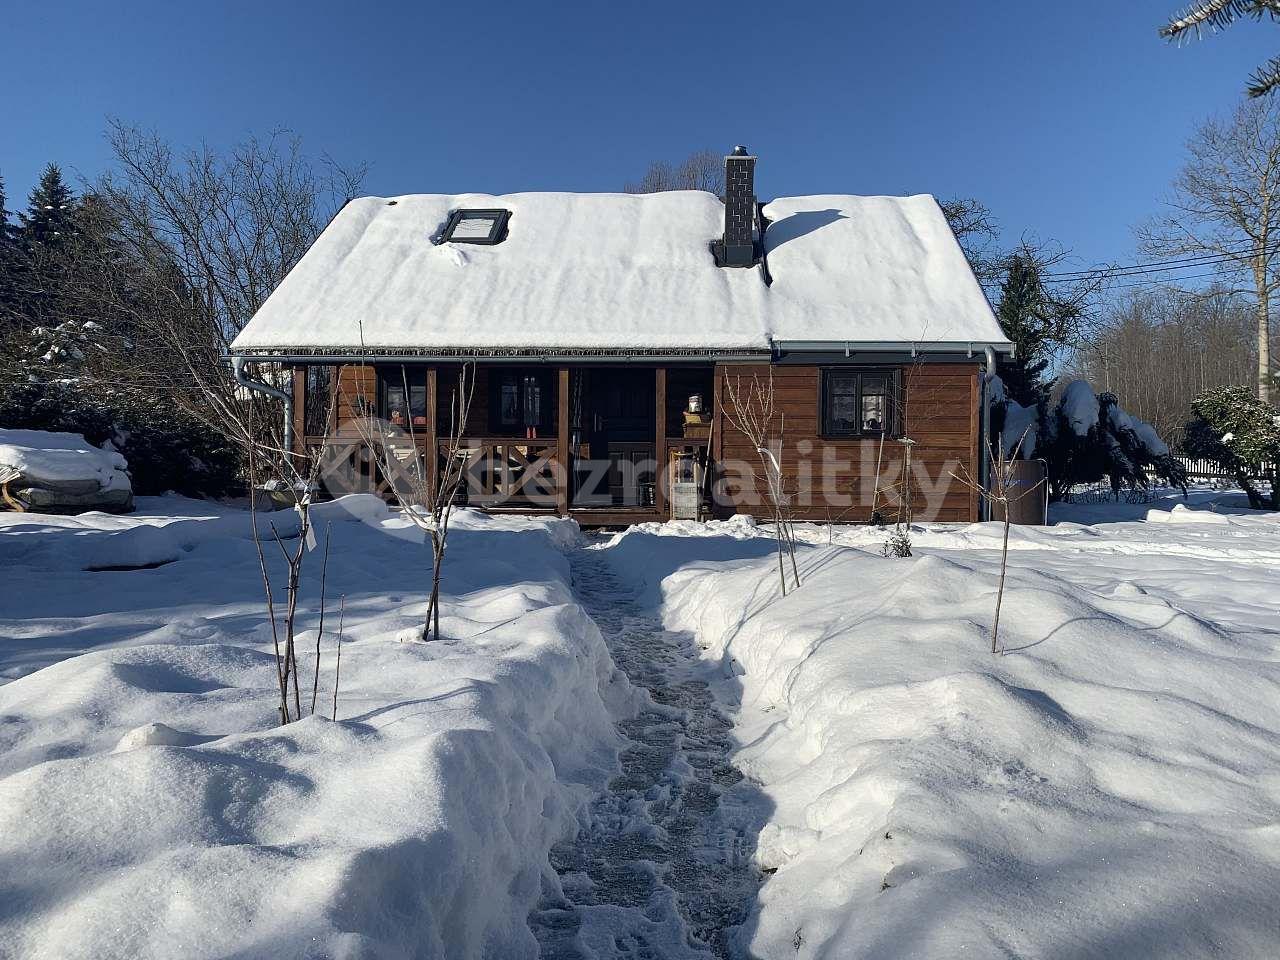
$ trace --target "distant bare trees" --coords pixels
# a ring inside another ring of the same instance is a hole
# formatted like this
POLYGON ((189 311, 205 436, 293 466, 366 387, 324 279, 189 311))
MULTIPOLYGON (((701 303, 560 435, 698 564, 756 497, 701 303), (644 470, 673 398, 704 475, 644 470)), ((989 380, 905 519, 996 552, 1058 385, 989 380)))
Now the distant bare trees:
POLYGON ((724 165, 723 156, 710 150, 701 150, 693 153, 675 165, 662 161, 654 161, 640 180, 634 183, 627 183, 624 188, 626 193, 641 194, 681 190, 702 190, 724 197, 724 165))
POLYGON ((279 408, 274 400, 238 389, 222 362, 227 346, 309 247, 335 212, 357 193, 365 168, 345 169, 326 159, 313 161, 303 154, 298 140, 281 134, 249 139, 221 154, 206 146, 178 151, 156 134, 112 120, 107 137, 117 167, 94 187, 101 215, 85 223, 110 261, 93 296, 113 313, 127 317, 134 347, 117 372, 161 391, 196 418, 244 446, 251 441, 244 433, 248 406, 254 406, 259 430, 279 430, 279 408))
POLYGON ((1167 211, 1138 230, 1145 251, 1160 257, 1220 275, 1226 288, 1251 293, 1255 304, 1257 355, 1256 383, 1259 399, 1270 400, 1270 302, 1280 283, 1275 261, 1280 249, 1280 102, 1270 98, 1246 101, 1229 118, 1208 120, 1188 142, 1189 159, 1174 184, 1167 211))
POLYGON ((1191 416, 1193 399, 1209 387, 1250 383, 1256 370, 1255 312, 1245 298, 1220 289, 1193 296, 1171 287, 1134 291, 1111 306, 1091 340, 1077 351, 1067 371, 1074 377, 1086 379, 1099 391, 1110 391, 1123 398, 1127 410, 1152 425, 1167 442, 1176 444, 1191 416))

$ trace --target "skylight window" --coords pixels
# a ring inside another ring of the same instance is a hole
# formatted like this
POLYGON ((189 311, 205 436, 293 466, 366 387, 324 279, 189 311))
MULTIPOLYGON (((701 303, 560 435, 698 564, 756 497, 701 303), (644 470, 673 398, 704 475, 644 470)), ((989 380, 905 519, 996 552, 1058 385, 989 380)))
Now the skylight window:
POLYGON ((439 243, 454 242, 496 245, 506 238, 508 221, 511 211, 504 209, 461 209, 452 211, 439 239, 439 243))

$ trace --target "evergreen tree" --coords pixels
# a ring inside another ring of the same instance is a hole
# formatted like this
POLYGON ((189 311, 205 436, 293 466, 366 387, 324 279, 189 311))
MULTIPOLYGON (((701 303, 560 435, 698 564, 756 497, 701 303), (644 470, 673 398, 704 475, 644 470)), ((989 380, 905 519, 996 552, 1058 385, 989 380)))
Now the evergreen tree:
POLYGON ((11 231, 7 206, 6 191, 3 176, 0 174, 0 245, 10 240, 11 236, 11 231))
POLYGON ((51 162, 45 169, 37 185, 30 193, 27 212, 20 215, 19 239, 22 245, 29 253, 41 246, 50 247, 63 243, 71 236, 76 200, 72 191, 64 182, 61 171, 57 164, 51 162))
MULTIPOLYGON (((1198 38, 1206 29, 1217 32, 1243 16, 1259 21, 1265 16, 1274 21, 1280 19, 1280 0, 1201 0, 1192 6, 1181 16, 1171 21, 1160 29, 1160 35, 1171 40, 1180 40, 1193 32, 1198 38)), ((1250 97, 1259 97, 1269 93, 1280 84, 1280 58, 1276 58, 1258 69, 1252 77, 1247 91, 1250 97)))
POLYGON ((19 262, 14 230, 7 207, 4 183, 0 176, 0 357, 7 352, 12 340, 11 334, 13 325, 17 323, 19 314, 18 281, 19 262))
POLYGON ((1073 380, 1064 390, 1051 416, 1047 417, 1037 436, 1036 454, 1047 461, 1051 500, 1062 500, 1075 485, 1108 482, 1117 500, 1123 492, 1149 488, 1153 476, 1186 492, 1186 474, 1165 443, 1149 425, 1121 409, 1115 395, 1108 392, 1096 395, 1086 380, 1073 380))
POLYGON ((1275 469, 1280 460, 1280 421, 1270 403, 1256 398, 1246 386, 1211 388, 1198 395, 1192 404, 1196 419, 1186 425, 1183 449, 1188 455, 1212 460, 1231 472, 1248 497, 1250 506, 1256 509, 1280 510, 1280 474, 1275 469), (1259 481, 1256 472, 1260 467, 1263 473, 1259 481))
POLYGON ((29 197, 27 211, 20 214, 16 237, 18 258, 17 270, 17 311, 24 320, 27 332, 55 326, 65 319, 63 308, 65 289, 74 259, 71 250, 75 236, 76 198, 64 181, 59 166, 50 162, 29 197))
POLYGON ((1015 355, 1000 366, 999 374, 1004 382, 1007 396, 1022 406, 1044 408, 1053 382, 1045 377, 1056 351, 1071 341, 1084 314, 1082 302, 1085 291, 1072 291, 1068 297, 1049 292, 1043 280, 1045 258, 1037 250, 1025 245, 1005 259, 1004 279, 1001 284, 995 314, 1003 332, 1015 345, 1015 355))

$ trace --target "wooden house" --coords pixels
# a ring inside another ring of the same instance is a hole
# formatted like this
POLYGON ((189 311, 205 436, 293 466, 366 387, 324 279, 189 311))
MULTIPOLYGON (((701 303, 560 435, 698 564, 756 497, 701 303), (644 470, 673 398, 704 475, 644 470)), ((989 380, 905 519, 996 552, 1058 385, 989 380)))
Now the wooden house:
POLYGON ((918 515, 951 522, 979 519, 979 498, 949 478, 954 470, 983 473, 984 373, 1010 348, 943 215, 933 197, 806 196, 756 202, 753 158, 740 148, 726 159, 726 197, 691 190, 643 195, 546 193, 362 198, 342 210, 231 345, 236 372, 249 385, 252 364, 281 364, 293 370, 288 426, 297 451, 335 450, 351 464, 361 463, 362 418, 374 414, 423 450, 434 470, 462 368, 469 370, 475 390, 460 455, 467 459, 467 502, 494 511, 549 511, 576 516, 585 524, 618 525, 669 517, 673 510, 764 514, 760 454, 734 426, 729 396, 757 381, 774 396, 781 446, 772 450, 797 519, 865 521, 884 488, 898 480, 909 438, 918 515))

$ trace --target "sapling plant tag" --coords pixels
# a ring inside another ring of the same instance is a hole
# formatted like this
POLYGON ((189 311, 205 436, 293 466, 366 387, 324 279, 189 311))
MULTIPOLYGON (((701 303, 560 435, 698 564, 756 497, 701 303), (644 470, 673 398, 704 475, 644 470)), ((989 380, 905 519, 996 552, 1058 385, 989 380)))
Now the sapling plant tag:
MULTIPOLYGON (((314 526, 306 525, 305 545, 308 552, 315 551, 317 544, 317 540, 314 526)), ((295 512, 299 515, 300 520, 304 518, 302 505, 295 503, 294 508, 295 512)))

